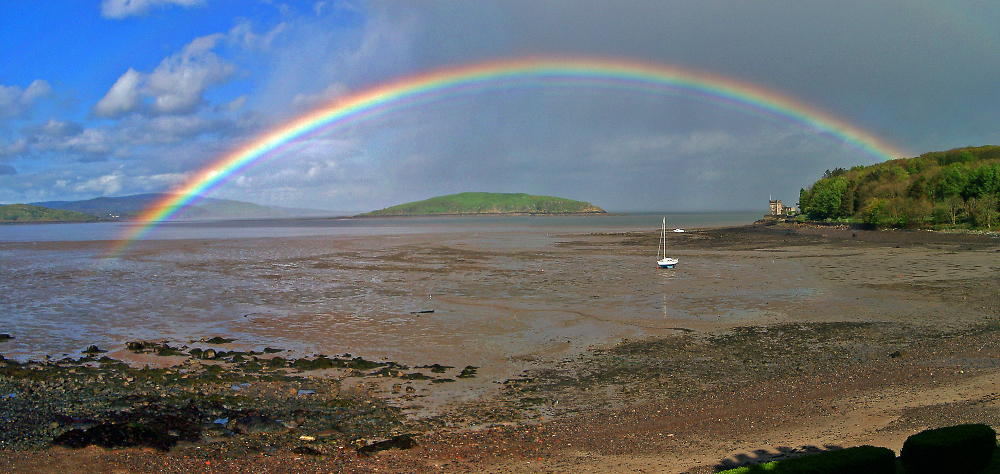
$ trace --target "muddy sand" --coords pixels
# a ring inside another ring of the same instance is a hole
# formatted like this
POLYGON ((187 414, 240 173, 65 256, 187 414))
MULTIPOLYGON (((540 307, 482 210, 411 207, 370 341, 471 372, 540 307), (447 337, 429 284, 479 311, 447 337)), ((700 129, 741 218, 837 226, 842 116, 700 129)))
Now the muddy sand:
MULTIPOLYGON (((4 289, 39 300, 52 298, 33 289, 42 281, 64 291, 74 282, 105 278, 118 294, 141 288, 143 271, 169 276, 151 308, 125 324, 113 320, 85 335, 107 351, 81 361, 82 339, 15 334, 0 345, 8 359, 0 383, 0 417, 8 428, 0 440, 1 472, 710 472, 758 461, 869 443, 898 451, 906 437, 923 429, 969 422, 1000 426, 1000 239, 990 234, 867 231, 847 228, 762 225, 671 233, 668 248, 681 262, 675 270, 657 270, 651 261, 659 233, 488 236, 448 235, 364 238, 301 238, 286 242, 148 242, 96 273, 56 267, 21 271, 4 289), (129 423, 168 433, 136 447, 68 447, 87 443, 66 434, 129 423), (125 349, 124 340, 158 340, 140 352, 125 349), (172 305, 181 324, 159 323, 172 305), (205 343, 212 330, 234 340, 205 343), (398 442, 384 450, 368 449, 384 439, 398 442), (193 351, 218 350, 219 357, 205 359, 193 351), (228 311, 214 309, 217 301, 229 302, 228 311), (208 315, 208 323, 186 313, 208 315)), ((51 243, 31 251, 88 252, 88 243, 51 243)), ((130 297, 105 296, 118 311, 128 313, 130 297)), ((19 244, 4 245, 15 256, 19 244)))

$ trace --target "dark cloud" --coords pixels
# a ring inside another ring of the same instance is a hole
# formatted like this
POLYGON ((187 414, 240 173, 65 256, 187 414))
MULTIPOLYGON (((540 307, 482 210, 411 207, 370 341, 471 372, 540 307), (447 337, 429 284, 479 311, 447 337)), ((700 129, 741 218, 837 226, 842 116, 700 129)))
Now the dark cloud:
POLYGON ((0 175, 15 175, 17 174, 17 170, 12 166, 4 164, 0 164, 0 175))
MULTIPOLYGON (((791 1, 753 2, 667 0, 662 2, 534 1, 493 3, 416 2, 387 18, 417 18, 408 53, 414 71, 494 58, 545 55, 623 57, 687 68, 756 85, 830 114, 914 155, 927 151, 995 142, 999 125, 991 117, 1000 105, 998 41, 986 22, 970 22, 968 16, 941 14, 961 8, 929 4, 867 2, 859 0, 833 3, 791 1)), ((473 96, 463 103, 411 112, 422 117, 419 125, 394 122, 387 131, 373 132, 362 146, 381 156, 379 168, 391 183, 377 186, 393 189, 394 199, 420 198, 440 192, 478 189, 580 195, 615 209, 752 207, 772 193, 790 202, 826 169, 873 163, 876 158, 843 145, 834 135, 818 135, 810 126, 753 116, 713 104, 677 98, 556 93, 545 95, 515 92, 503 98, 473 96)), ((996 6, 983 6, 994 19, 1000 14, 996 6)))
POLYGON ((509 1, 496 6, 425 2, 424 40, 413 47, 436 65, 487 57, 527 55, 590 55, 633 58, 690 68, 760 85, 825 110, 917 153, 966 144, 961 136, 971 128, 986 138, 996 136, 996 121, 989 118, 1000 104, 1000 94, 995 86, 1000 80, 1000 35, 987 19, 1000 17, 1000 4, 978 2, 975 9, 943 2, 876 2, 853 0, 832 3, 794 0, 736 2, 725 0, 688 1, 666 0, 657 2, 551 1, 509 1))

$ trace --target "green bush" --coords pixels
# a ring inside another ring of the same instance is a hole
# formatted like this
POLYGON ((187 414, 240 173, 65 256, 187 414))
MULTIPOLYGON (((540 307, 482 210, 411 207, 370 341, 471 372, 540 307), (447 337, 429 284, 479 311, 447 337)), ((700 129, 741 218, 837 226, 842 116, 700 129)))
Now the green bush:
POLYGON ((980 471, 988 467, 997 444, 995 430, 986 424, 968 424, 927 430, 911 436, 905 441, 900 453, 900 461, 909 473, 970 472, 980 471))
POLYGON ((895 453, 890 449, 865 445, 841 450, 831 451, 784 460, 749 466, 723 471, 718 474, 861 474, 895 474, 895 453))

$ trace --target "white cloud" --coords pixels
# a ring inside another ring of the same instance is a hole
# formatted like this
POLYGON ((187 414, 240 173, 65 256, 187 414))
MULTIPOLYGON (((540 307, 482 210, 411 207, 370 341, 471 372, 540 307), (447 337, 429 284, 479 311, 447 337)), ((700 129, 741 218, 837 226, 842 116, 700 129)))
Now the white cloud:
POLYGON ((288 28, 288 24, 285 21, 280 23, 266 33, 262 34, 258 34, 254 32, 252 22, 245 19, 240 19, 234 27, 229 30, 227 37, 231 43, 239 45, 246 50, 267 50, 278 36, 288 28))
POLYGON ((131 68, 116 81, 109 91, 93 108, 95 115, 107 118, 115 118, 133 112, 148 111, 161 114, 184 114, 196 111, 204 102, 203 94, 209 87, 223 83, 233 75, 236 68, 212 51, 224 35, 220 33, 197 38, 187 45, 179 52, 164 59, 150 74, 143 74, 131 68))
POLYGON ((93 109, 94 114, 101 117, 110 118, 118 117, 125 114, 138 110, 142 103, 139 91, 139 86, 143 79, 143 75, 130 67, 115 83, 104 97, 97 103, 93 109))
POLYGON ((165 116, 152 119, 147 123, 145 128, 146 132, 155 137, 150 141, 173 141, 179 138, 198 136, 213 125, 203 118, 195 116, 165 116))
POLYGON ((155 191, 159 191, 165 188, 172 188, 188 178, 187 174, 177 173, 168 173, 149 175, 129 176, 121 170, 117 169, 110 173, 82 181, 73 186, 73 191, 81 194, 88 195, 96 194, 102 196, 106 196, 129 193, 127 194, 155 191))
POLYGON ((120 137, 110 130, 103 128, 86 128, 77 123, 69 121, 59 121, 51 117, 46 123, 23 128, 21 132, 22 136, 12 144, 0 147, 0 156, 22 156, 43 157, 50 155, 48 159, 70 159, 81 162, 105 161, 112 152, 121 149, 120 137))
POLYGON ((22 96, 22 101, 26 103, 32 103, 39 98, 47 95, 51 92, 51 88, 47 82, 43 80, 37 79, 32 82, 22 96))
POLYGON ((107 131, 100 129, 83 129, 76 133, 66 136, 54 135, 50 136, 40 135, 36 136, 35 150, 43 152, 51 151, 76 154, 80 161, 92 161, 105 159, 114 149, 114 141, 107 131))
POLYGON ((0 85, 0 118, 11 117, 21 117, 28 113, 35 104, 37 100, 50 94, 51 92, 51 86, 45 81, 40 79, 36 79, 25 89, 15 86, 6 86, 0 85))
POLYGON ((152 7, 164 7, 172 5, 177 5, 188 7, 202 5, 206 2, 203 0, 103 0, 101 4, 101 15, 106 18, 121 19, 131 16, 138 16, 145 15, 152 7))
POLYGON ((186 173, 164 173, 146 176, 144 175, 130 177, 128 178, 126 191, 130 193, 157 192, 167 189, 172 189, 187 181, 191 176, 186 173))
POLYGON ((147 93, 154 98, 153 109, 161 113, 189 113, 198 108, 203 102, 203 94, 208 87, 225 82, 235 71, 234 67, 211 51, 224 35, 216 34, 196 39, 186 46, 181 52, 162 61, 146 80, 147 93))
POLYGON ((127 179, 125 175, 120 171, 117 170, 112 173, 87 180, 75 186, 73 190, 78 193, 89 194, 96 194, 102 196, 114 195, 123 189, 123 181, 127 179))

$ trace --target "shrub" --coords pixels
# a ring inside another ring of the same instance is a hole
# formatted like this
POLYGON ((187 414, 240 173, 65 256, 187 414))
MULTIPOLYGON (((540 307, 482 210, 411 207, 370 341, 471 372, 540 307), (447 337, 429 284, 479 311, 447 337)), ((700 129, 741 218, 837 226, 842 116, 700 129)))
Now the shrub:
POLYGON ((727 470, 718 474, 860 474, 895 474, 895 453, 888 448, 876 447, 866 445, 840 450, 823 452, 818 454, 727 470))
POLYGON ((916 473, 961 472, 976 472, 988 467, 997 444, 995 430, 986 424, 967 424, 928 430, 911 436, 905 441, 900 453, 900 459, 907 472, 916 473))

